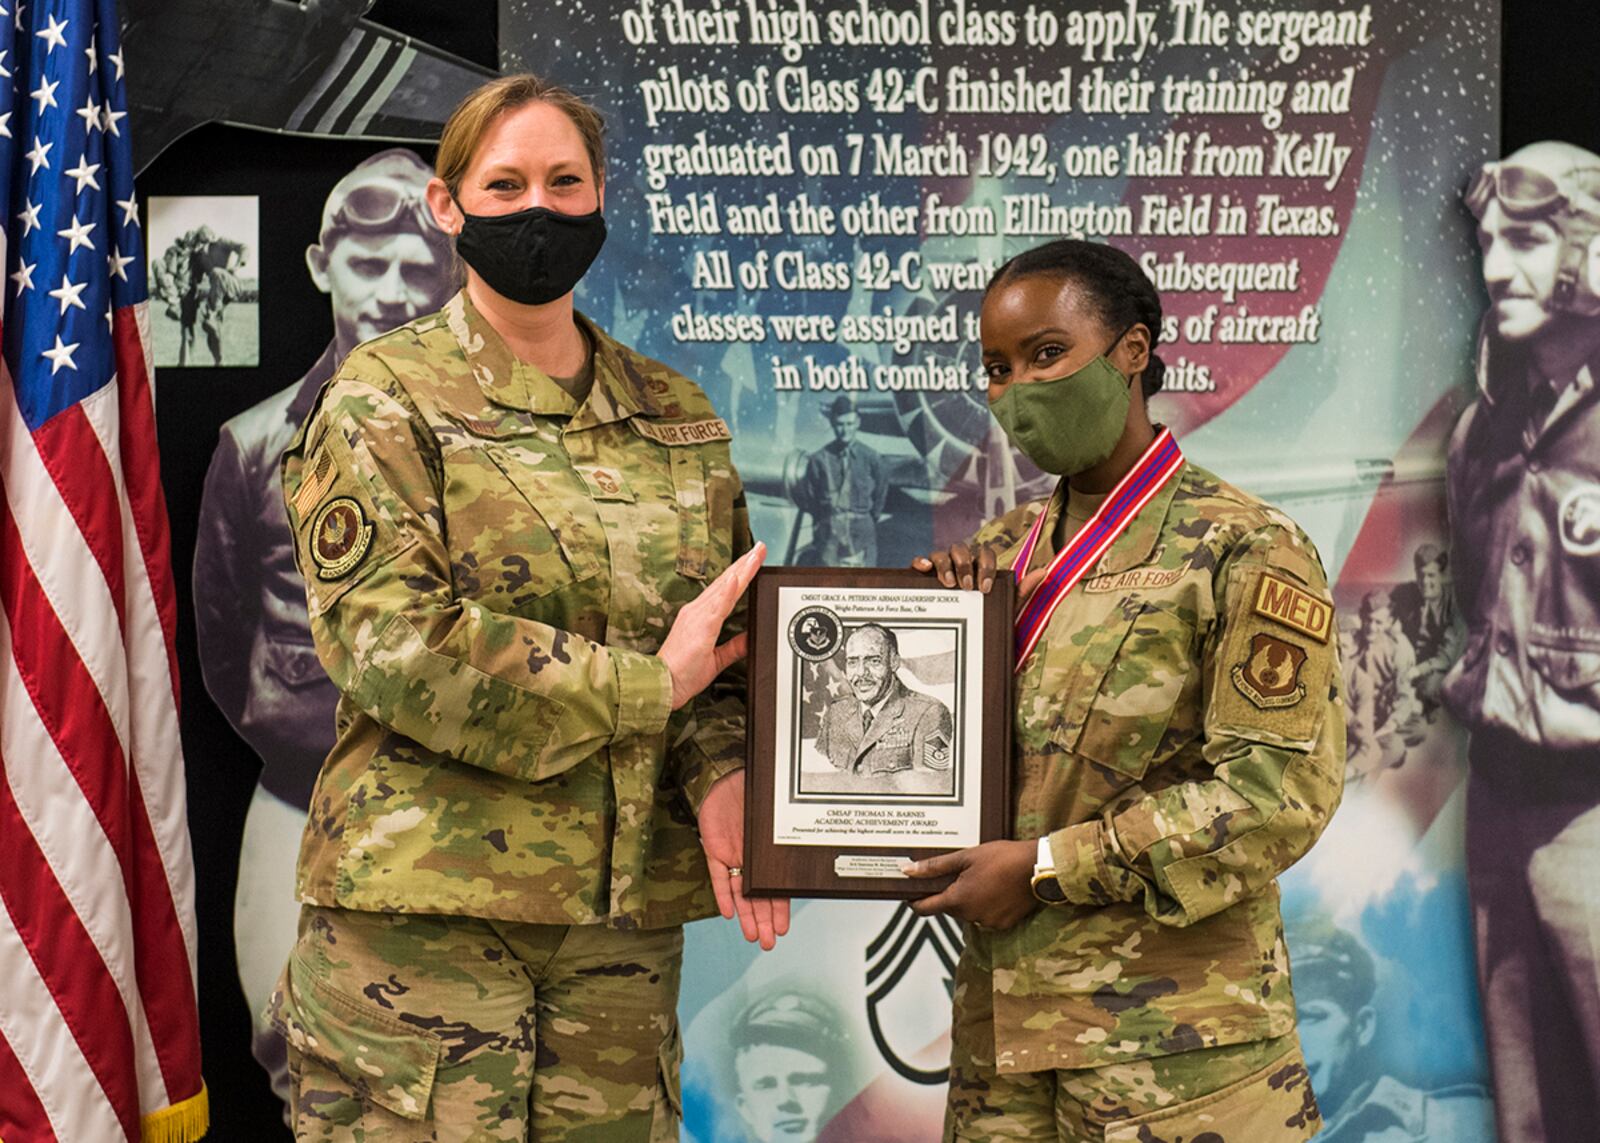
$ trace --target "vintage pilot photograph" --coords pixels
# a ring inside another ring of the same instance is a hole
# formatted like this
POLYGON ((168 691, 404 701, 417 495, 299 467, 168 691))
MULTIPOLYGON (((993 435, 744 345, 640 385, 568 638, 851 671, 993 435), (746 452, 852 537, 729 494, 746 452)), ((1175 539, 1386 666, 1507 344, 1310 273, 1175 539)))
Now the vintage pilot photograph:
POLYGON ((149 250, 150 316, 155 364, 159 367, 255 366, 259 359, 259 199, 254 196, 153 196, 149 202, 149 250))

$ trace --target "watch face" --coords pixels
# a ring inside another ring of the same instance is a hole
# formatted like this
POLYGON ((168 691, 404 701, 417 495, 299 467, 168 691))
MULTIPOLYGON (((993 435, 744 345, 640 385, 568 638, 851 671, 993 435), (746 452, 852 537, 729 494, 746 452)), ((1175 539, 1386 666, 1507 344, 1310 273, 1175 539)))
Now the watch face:
POLYGON ((1032 890, 1037 899, 1047 904, 1060 904, 1065 902, 1065 896, 1059 881, 1052 872, 1037 874, 1032 882, 1032 890))

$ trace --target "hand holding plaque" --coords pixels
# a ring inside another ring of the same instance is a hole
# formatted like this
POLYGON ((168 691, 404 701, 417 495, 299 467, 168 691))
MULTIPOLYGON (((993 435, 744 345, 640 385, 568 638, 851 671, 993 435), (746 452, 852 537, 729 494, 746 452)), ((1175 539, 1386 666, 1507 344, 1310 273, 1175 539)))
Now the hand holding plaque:
POLYGON ((1012 580, 1002 572, 989 593, 953 590, 915 571, 781 568, 761 571, 752 587, 745 889, 751 895, 908 898, 936 891, 946 882, 907 879, 902 870, 907 862, 1005 837, 1009 759, 1012 580))

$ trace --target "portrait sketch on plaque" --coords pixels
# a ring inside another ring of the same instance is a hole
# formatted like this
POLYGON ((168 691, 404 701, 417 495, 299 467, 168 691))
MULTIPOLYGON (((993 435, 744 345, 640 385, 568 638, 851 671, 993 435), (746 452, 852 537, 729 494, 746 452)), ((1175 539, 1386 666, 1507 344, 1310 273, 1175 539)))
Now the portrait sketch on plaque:
POLYGON ((982 630, 981 595, 956 591, 794 586, 779 589, 775 790, 773 840, 776 844, 958 847, 976 843, 979 831, 980 721, 984 678, 978 637, 982 630))
POLYGON ((915 798, 919 796, 952 797, 956 792, 954 760, 957 653, 963 634, 958 623, 943 621, 915 624, 867 622, 847 624, 822 612, 802 612, 796 624, 814 636, 819 628, 840 630, 829 642, 837 645, 828 659, 809 659, 806 633, 797 630, 795 652, 807 661, 799 671, 800 692, 790 763, 795 795, 865 795, 915 798))

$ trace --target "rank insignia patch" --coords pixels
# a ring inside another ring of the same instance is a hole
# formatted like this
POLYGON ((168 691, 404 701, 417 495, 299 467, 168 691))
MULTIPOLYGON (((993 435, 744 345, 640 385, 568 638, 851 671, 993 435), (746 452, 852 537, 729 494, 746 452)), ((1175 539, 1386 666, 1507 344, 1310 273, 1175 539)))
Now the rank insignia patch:
POLYGON ((343 577, 358 565, 369 549, 374 526, 367 521, 360 505, 350 497, 338 497, 319 510, 312 524, 310 548, 319 579, 329 581, 343 577))
POLYGON ((941 771, 949 770, 951 763, 951 750, 949 741, 944 737, 936 735, 928 740, 925 745, 924 764, 930 769, 941 771))
POLYGON ((1328 642, 1333 614, 1331 606, 1307 592, 1272 574, 1263 574, 1259 582, 1254 603, 1254 612, 1323 643, 1328 642))
POLYGON ((1252 636, 1248 660, 1232 667, 1232 679, 1237 689, 1256 706, 1263 709, 1277 709, 1297 705, 1305 696, 1305 687, 1299 680, 1300 670, 1306 659, 1306 651, 1263 631, 1252 636))

